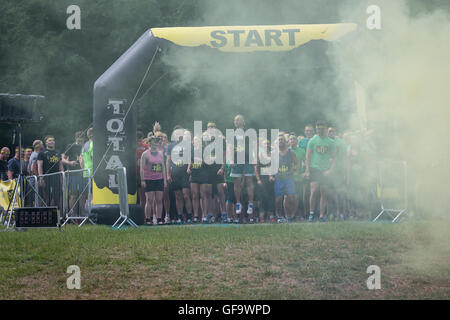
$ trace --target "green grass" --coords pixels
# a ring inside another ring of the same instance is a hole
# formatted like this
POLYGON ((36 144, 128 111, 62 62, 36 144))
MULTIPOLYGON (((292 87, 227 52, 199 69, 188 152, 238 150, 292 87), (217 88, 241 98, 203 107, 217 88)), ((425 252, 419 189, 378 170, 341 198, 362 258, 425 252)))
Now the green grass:
POLYGON ((450 299, 450 221, 406 222, 398 224, 356 222, 318 223, 310 224, 302 223, 277 225, 199 226, 142 227, 138 229, 114 230, 105 226, 67 226, 60 232, 53 230, 29 230, 25 232, 0 232, 0 299, 249 299, 450 299), (66 286, 68 265, 78 265, 81 270, 81 290, 69 290, 66 286), (365 272, 369 265, 378 265, 381 269, 381 290, 368 290, 366 284, 369 275, 365 272))

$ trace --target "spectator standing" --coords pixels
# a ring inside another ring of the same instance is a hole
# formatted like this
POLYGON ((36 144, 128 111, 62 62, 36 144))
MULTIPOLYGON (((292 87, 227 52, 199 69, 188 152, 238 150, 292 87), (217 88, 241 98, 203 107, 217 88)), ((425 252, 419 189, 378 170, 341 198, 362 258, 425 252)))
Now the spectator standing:
POLYGON ((8 160, 10 153, 10 151, 8 147, 3 147, 0 152, 0 178, 3 182, 4 181, 8 180, 8 173, 7 175, 8 169, 8 160))

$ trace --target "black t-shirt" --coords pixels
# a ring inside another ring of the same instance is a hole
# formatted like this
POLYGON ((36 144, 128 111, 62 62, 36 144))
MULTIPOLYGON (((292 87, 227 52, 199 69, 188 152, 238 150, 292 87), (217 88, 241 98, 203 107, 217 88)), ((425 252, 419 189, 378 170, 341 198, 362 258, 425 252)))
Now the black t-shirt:
MULTIPOLYGON (((15 179, 19 177, 20 171, 19 160, 15 158, 11 158, 8 162, 8 167, 7 165, 8 171, 13 171, 13 179, 15 179)), ((27 175, 27 171, 25 162, 22 159, 22 173, 23 175, 27 175)))
POLYGON ((42 151, 41 151, 38 156, 38 161, 41 160, 43 161, 43 170, 44 174, 59 172, 59 163, 61 159, 61 156, 58 150, 50 150, 46 149, 42 151))
POLYGON ((81 169, 79 158, 81 154, 82 149, 82 145, 73 144, 69 144, 65 149, 66 150, 65 155, 69 157, 69 161, 77 161, 77 165, 76 166, 72 166, 64 165, 65 169, 68 170, 77 170, 81 169))
POLYGON ((8 170, 8 162, 3 160, 0 160, 0 179, 4 181, 8 180, 7 172, 8 170))

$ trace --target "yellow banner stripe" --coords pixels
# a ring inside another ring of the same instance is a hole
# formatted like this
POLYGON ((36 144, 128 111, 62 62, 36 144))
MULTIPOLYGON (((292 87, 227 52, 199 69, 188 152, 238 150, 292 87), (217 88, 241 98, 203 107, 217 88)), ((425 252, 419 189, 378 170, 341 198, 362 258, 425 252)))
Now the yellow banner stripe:
POLYGON ((177 45, 189 47, 208 46, 224 52, 241 52, 264 51, 288 51, 298 47, 312 40, 319 40, 334 41, 356 29, 356 24, 348 23, 340 24, 279 25, 259 26, 228 26, 206 27, 185 27, 155 28, 151 29, 152 34, 156 37, 170 41, 177 45))

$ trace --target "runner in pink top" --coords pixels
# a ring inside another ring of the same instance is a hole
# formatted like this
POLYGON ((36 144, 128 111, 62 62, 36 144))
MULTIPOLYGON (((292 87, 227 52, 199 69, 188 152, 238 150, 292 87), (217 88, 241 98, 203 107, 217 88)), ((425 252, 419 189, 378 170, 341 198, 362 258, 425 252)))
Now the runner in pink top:
POLYGON ((160 138, 153 136, 149 139, 150 148, 143 153, 141 157, 141 164, 140 173, 142 186, 145 190, 146 201, 145 208, 146 224, 150 224, 151 218, 152 205, 155 201, 155 208, 157 220, 156 221, 157 224, 162 224, 162 208, 163 192, 166 185, 166 174, 162 151, 160 149, 160 138))

